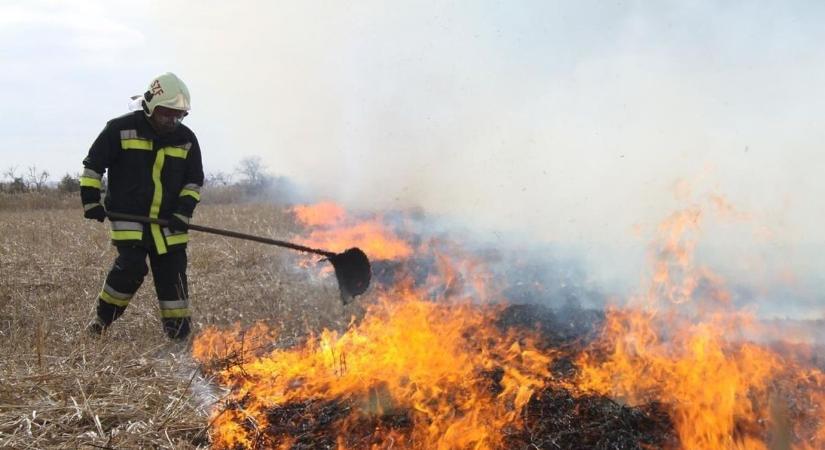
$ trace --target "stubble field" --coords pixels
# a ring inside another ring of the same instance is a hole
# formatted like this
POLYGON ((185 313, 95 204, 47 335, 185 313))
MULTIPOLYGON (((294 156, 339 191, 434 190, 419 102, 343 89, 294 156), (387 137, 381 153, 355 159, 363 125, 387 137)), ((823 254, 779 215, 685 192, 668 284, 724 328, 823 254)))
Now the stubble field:
MULTIPOLYGON (((209 410, 222 396, 201 374, 186 345, 171 344, 162 333, 155 294, 150 273, 125 314, 101 340, 86 335, 84 327, 94 316, 96 296, 117 253, 108 240, 108 225, 83 219, 78 199, 70 198, 44 210, 38 202, 0 208, 0 448, 202 448, 208 446, 209 410)), ((195 334, 209 325, 229 326, 238 322, 242 327, 261 320, 282 330, 281 336, 305 337, 307 330, 344 327, 357 306, 341 307, 334 281, 315 281, 297 266, 294 252, 256 243, 192 232, 189 248, 189 282, 195 334)), ((301 232, 286 208, 274 204, 203 204, 196 210, 196 223, 287 240, 301 232)))

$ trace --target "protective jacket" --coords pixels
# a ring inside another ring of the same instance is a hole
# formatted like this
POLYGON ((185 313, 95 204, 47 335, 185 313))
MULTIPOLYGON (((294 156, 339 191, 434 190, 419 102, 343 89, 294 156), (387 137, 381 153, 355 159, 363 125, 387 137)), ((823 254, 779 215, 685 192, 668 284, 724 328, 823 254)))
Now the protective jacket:
MULTIPOLYGON (((81 193, 84 209, 88 210, 100 204, 103 174, 108 170, 108 179, 104 207, 109 211, 166 219, 175 214, 191 219, 195 207, 199 200, 204 178, 200 150, 196 136, 189 128, 182 124, 172 133, 161 135, 155 132, 142 111, 135 111, 109 121, 92 145, 87 156, 83 161, 84 171, 80 179, 81 193)), ((185 232, 175 232, 155 224, 145 226, 138 222, 111 221, 111 237, 115 245, 131 245, 143 243, 162 254, 177 246, 185 246, 189 235, 185 232)))

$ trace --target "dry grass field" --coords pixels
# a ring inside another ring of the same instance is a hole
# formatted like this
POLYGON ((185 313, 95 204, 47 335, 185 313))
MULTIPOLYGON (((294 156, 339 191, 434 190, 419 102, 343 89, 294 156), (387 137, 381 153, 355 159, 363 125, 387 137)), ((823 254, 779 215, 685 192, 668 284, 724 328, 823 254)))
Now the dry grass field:
MULTIPOLYGON (((0 448, 203 448, 208 446, 208 412, 221 395, 200 372, 187 347, 168 342, 162 332, 150 273, 127 311, 102 340, 85 334, 84 326, 93 318, 97 294, 117 251, 108 242, 108 225, 83 219, 79 201, 73 197, 50 202, 34 195, 0 199, 0 448)), ((244 326, 262 320, 282 330, 282 336, 304 337, 306 330, 344 327, 352 311, 343 309, 333 280, 315 280, 295 264, 297 254, 276 247, 194 232, 189 248, 190 294, 194 317, 195 334, 208 325, 228 326, 237 322, 244 326)), ((283 239, 293 237, 301 231, 285 208, 269 204, 203 204, 196 213, 196 223, 283 239)))

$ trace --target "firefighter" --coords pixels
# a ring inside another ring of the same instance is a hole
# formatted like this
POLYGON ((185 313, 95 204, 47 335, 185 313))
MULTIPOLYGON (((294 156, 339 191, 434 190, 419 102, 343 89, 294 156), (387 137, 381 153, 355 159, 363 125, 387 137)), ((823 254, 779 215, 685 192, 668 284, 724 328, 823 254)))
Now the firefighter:
POLYGON ((116 220, 110 222, 110 236, 118 254, 97 298, 97 318, 87 327, 90 333, 100 335, 123 313, 148 273, 147 255, 152 272, 164 331, 172 340, 183 340, 189 335, 191 323, 186 271, 187 261, 188 224, 199 201, 204 178, 199 144, 194 133, 181 122, 190 109, 190 94, 182 80, 172 73, 164 73, 151 81, 140 102, 142 109, 110 120, 94 142, 83 162, 84 170, 80 179, 84 218, 103 222, 109 211, 168 220, 168 227, 116 220), (109 170, 105 199, 101 205, 102 176, 109 170))

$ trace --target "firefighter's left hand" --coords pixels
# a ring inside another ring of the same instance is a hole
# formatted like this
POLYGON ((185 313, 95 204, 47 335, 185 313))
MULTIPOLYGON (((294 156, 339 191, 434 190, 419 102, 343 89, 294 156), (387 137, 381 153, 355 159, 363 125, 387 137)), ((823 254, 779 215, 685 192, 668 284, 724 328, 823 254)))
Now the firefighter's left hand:
POLYGON ((188 231, 188 224, 189 218, 181 214, 176 213, 171 216, 168 222, 168 226, 170 230, 175 231, 188 231))
POLYGON ((104 222, 105 218, 107 217, 106 212, 103 206, 98 204, 90 209, 84 211, 84 217, 88 219, 96 220, 100 222, 104 222))

